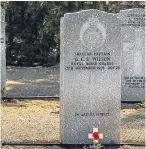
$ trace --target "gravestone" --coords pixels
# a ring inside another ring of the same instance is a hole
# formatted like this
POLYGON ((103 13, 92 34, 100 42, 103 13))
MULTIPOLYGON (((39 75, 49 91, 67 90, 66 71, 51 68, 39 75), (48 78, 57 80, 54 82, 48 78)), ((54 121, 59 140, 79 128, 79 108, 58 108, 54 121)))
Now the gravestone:
POLYGON ((134 9, 124 10, 120 11, 119 15, 121 22, 121 26, 122 46, 123 52, 122 57, 122 96, 121 94, 122 101, 140 101, 145 99, 145 10, 143 9, 136 8, 134 9))
POLYGON ((60 113, 61 125, 60 123, 61 142, 64 144, 91 144, 92 140, 88 139, 88 134, 92 133, 94 127, 99 129, 99 133, 103 133, 103 138, 102 143, 109 144, 109 143, 114 144, 119 143, 120 108, 121 96, 121 81, 120 58, 121 60, 120 24, 118 19, 116 15, 98 11, 99 10, 86 10, 75 13, 69 13, 65 14, 63 18, 61 18, 61 37, 60 35, 61 43, 61 48, 60 52, 61 56, 60 69, 60 113))
POLYGON ((1 90, 2 96, 4 96, 5 90, 6 76, 6 58, 5 43, 5 10, 3 9, 1 9, 1 32, 0 36, 1 40, 1 55, 0 53, 1 57, 1 90))

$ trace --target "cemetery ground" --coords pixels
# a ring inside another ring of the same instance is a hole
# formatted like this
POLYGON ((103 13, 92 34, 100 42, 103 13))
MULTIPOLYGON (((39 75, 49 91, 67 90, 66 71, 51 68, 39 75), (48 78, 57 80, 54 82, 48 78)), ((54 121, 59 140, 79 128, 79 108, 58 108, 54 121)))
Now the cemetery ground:
POLYGON ((6 97, 15 98, 23 98, 41 96, 59 96, 59 65, 55 65, 57 66, 49 67, 21 67, 7 66, 7 70, 6 75, 7 73, 6 90, 6 97))
MULTIPOLYGON (((50 98, 41 99, 34 100, 26 99, 21 99, 17 100, 15 99, 10 101, 6 100, 2 100, 2 122, 1 120, 2 128, 2 141, 8 142, 39 143, 48 143, 59 144, 59 124, 60 126, 59 117, 59 99, 55 100, 50 98)), ((120 131, 121 143, 125 143, 144 144, 145 142, 144 134, 145 124, 145 110, 143 105, 137 104, 122 104, 121 115, 121 126, 120 131)), ((23 149, 27 148, 32 149, 60 149, 56 146, 49 147, 45 146, 46 147, 28 146, 3 146, 2 149, 23 149)), ((129 146, 125 145, 120 147, 106 147, 112 149, 118 148, 123 149, 144 149, 144 147, 137 146, 129 146)))
MULTIPOLYGON (((45 68, 23 68, 7 67, 7 81, 6 88, 7 92, 6 97, 12 97, 15 99, 10 101, 6 100, 2 101, 2 122, 1 120, 2 128, 2 141, 10 142, 25 143, 52 143, 59 144, 59 127, 60 123, 59 114, 59 107, 60 103, 58 98, 55 102, 55 100, 50 98, 37 98, 37 100, 33 99, 28 99, 26 98, 30 96, 45 95, 58 96, 59 94, 59 67, 45 68), (22 99, 17 100, 14 97, 22 97, 26 99, 22 99)), ((144 144, 144 131, 145 125, 144 121, 145 117, 144 111, 144 107, 140 105, 128 104, 122 104, 121 117, 122 118, 121 123, 121 142, 125 143, 144 144)), ((2 146, 3 149, 55 149, 60 148, 56 146, 49 147, 24 146, 2 146)), ((125 145, 120 147, 113 147, 105 148, 109 149, 113 149, 117 148, 124 149, 144 149, 144 147, 136 146, 129 146, 125 145)))

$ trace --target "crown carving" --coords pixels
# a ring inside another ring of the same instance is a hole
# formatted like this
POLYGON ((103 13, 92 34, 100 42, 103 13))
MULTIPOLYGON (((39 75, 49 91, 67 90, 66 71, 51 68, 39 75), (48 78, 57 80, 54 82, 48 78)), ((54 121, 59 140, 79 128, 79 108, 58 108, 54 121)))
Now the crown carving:
POLYGON ((99 21, 100 20, 96 17, 98 16, 91 16, 91 18, 89 18, 88 23, 91 25, 89 26, 94 26, 95 27, 99 21))

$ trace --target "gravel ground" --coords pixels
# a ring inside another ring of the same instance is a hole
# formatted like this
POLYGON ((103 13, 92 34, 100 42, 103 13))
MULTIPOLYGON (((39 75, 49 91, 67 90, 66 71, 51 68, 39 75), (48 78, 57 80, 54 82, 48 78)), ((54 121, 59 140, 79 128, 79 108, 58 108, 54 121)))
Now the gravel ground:
POLYGON ((21 98, 23 97, 28 98, 26 97, 45 96, 59 96, 59 78, 60 74, 59 65, 55 66, 49 67, 19 67, 7 66, 7 74, 6 79, 7 77, 6 86, 6 97, 16 98, 17 97, 21 98))
MULTIPOLYGON (((37 143, 59 143, 59 101, 37 100, 15 100, 12 102, 2 102, 2 122, 1 120, 2 128, 1 135, 3 141, 7 141, 37 143)), ((144 139, 145 117, 145 112, 144 108, 136 105, 132 106, 132 108, 124 109, 121 110, 121 131, 120 129, 121 135, 121 143, 142 143, 144 144, 145 139, 144 139)), ((48 149, 55 148, 55 146, 51 147, 22 147, 14 146, 16 147, 8 146, 4 146, 1 148, 6 149, 11 149, 15 148, 24 149, 22 148, 48 149)), ((144 149, 144 147, 140 147, 122 146, 121 149, 144 149)), ((115 149, 113 148, 109 147, 112 149, 115 149)))
POLYGON ((1 131, 2 136, 2 140, 11 141, 15 141, 20 142, 18 141, 27 142, 31 142, 52 143, 58 143, 59 137, 59 106, 58 101, 34 100, 16 101, 9 103, 2 103, 2 133, 1 131))

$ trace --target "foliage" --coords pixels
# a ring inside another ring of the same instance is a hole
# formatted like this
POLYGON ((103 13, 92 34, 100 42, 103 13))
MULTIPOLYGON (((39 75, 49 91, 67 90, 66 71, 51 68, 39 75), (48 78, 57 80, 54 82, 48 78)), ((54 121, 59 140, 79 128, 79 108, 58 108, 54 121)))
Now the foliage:
POLYGON ((86 147, 86 145, 82 148, 85 149, 102 149, 103 147, 103 146, 100 142, 95 144, 88 146, 90 147, 86 147))
POLYGON ((38 63, 38 65, 50 65, 59 62, 60 29, 60 19, 65 14, 63 13, 74 12, 85 9, 96 9, 112 13, 118 13, 122 9, 127 9, 135 7, 140 7, 144 8, 144 2, 140 2, 132 1, 134 2, 126 1, 128 2, 117 1, 113 1, 108 2, 104 1, 50 1, 11 1, 7 2, 1 1, 1 5, 6 11, 6 47, 7 65, 17 64, 24 65, 24 63, 27 65, 33 65, 34 63, 38 63))
POLYGON ((141 104, 146 105, 146 100, 142 100, 141 103, 141 104))

